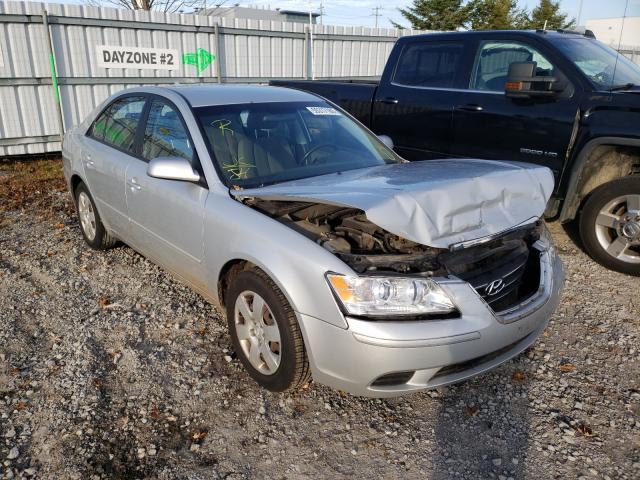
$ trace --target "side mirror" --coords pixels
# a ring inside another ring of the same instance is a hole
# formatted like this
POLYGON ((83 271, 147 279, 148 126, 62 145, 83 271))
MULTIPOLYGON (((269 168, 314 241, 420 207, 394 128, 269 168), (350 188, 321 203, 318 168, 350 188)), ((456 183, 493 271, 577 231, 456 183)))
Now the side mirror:
POLYGON ((508 76, 505 85, 505 96, 512 98, 552 97, 560 93, 552 87, 559 81, 556 77, 546 76, 536 76, 537 62, 512 62, 509 67, 508 76))
POLYGON ((162 179, 182 181, 193 182, 198 182, 200 179, 200 175, 194 171, 190 163, 187 159, 180 157, 167 156, 165 157, 159 157, 152 159, 149 163, 147 171, 147 175, 151 177, 162 179))
POLYGON ((384 135, 379 135, 378 137, 380 141, 386 145, 388 147, 393 150, 394 148, 394 143, 390 136, 384 135))

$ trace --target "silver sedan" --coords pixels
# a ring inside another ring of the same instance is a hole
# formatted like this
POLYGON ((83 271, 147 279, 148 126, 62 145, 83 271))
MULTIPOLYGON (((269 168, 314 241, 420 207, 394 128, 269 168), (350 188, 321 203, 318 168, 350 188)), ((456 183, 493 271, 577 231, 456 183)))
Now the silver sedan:
POLYGON ((406 162, 392 151, 392 138, 376 136, 338 107, 312 94, 276 87, 243 86, 139 87, 115 94, 65 137, 63 153, 65 175, 77 207, 82 234, 90 247, 104 250, 122 241, 165 268, 226 312, 230 336, 241 363, 258 383, 271 391, 286 391, 313 380, 359 395, 392 396, 456 382, 490 369, 522 352, 541 334, 558 303, 564 275, 551 238, 540 218, 553 188, 553 174, 543 166, 469 159, 406 162))

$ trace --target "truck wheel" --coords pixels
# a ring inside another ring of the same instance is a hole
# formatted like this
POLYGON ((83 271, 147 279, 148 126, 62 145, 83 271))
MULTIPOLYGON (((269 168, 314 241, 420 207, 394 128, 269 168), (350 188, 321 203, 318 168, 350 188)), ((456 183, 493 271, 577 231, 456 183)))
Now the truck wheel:
POLYGON ((101 220, 92 197, 84 183, 80 183, 76 188, 75 192, 76 206, 81 230, 86 243, 93 249, 99 250, 106 249, 113 247, 117 241, 106 229, 101 220))
POLYGON ((606 267, 623 273, 640 276, 640 177, 627 177, 606 183, 593 191, 584 205, 580 218, 580 235, 587 253, 594 259, 606 267))
POLYGON ((242 271, 230 282, 225 299, 228 326, 235 351, 246 370, 257 383, 270 391, 279 392, 296 389, 310 380, 310 369, 301 332, 294 312, 282 292, 266 274, 258 269, 242 271))

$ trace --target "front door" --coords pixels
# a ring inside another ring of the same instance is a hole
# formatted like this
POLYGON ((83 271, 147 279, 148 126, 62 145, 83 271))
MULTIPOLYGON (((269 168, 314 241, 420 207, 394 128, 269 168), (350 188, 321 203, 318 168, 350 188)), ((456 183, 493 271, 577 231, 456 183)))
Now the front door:
POLYGON ((454 138, 451 152, 457 155, 489 159, 517 160, 545 165, 553 170, 557 180, 561 171, 573 131, 576 125, 579 106, 578 93, 542 46, 532 45, 521 40, 499 39, 488 39, 479 42, 467 90, 462 96, 454 111, 454 138), (505 96, 504 92, 509 66, 512 62, 525 62, 536 61, 536 76, 554 76, 563 90, 553 98, 512 99, 505 96))
POLYGON ((204 287, 204 258, 203 218, 208 189, 203 184, 154 178, 147 175, 148 162, 156 157, 169 156, 188 158, 197 168, 196 153, 190 136, 176 107, 159 97, 152 97, 141 145, 141 157, 131 162, 126 175, 126 193, 130 226, 131 243, 140 251, 179 275, 197 287, 204 287))
POLYGON ((462 41, 439 40, 429 41, 421 38, 406 44, 400 54, 398 63, 389 81, 380 85, 374 101, 374 111, 372 129, 378 135, 387 135, 391 137, 399 154, 410 160, 420 160, 445 156, 449 153, 452 137, 452 110, 457 98, 460 94, 456 88, 463 74, 462 69, 464 46, 462 41))

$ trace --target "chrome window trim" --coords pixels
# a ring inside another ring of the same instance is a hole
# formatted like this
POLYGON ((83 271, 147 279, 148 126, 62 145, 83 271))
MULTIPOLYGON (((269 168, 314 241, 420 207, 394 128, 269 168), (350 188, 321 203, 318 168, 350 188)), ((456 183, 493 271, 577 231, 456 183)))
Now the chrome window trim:
POLYGON ((503 91, 488 91, 482 90, 466 89, 447 87, 430 87, 407 85, 403 84, 392 81, 389 83, 394 86, 405 88, 409 88, 421 90, 445 91, 456 92, 479 93, 485 94, 496 95, 503 95, 506 93, 503 91))

